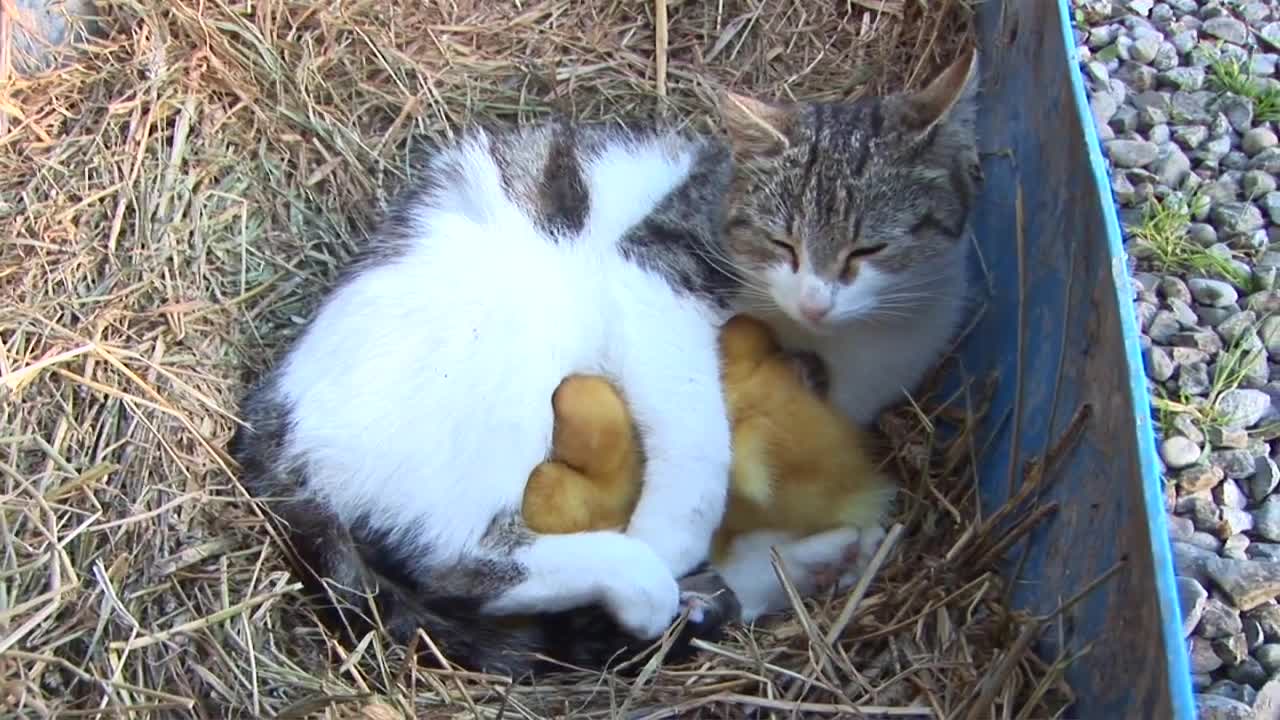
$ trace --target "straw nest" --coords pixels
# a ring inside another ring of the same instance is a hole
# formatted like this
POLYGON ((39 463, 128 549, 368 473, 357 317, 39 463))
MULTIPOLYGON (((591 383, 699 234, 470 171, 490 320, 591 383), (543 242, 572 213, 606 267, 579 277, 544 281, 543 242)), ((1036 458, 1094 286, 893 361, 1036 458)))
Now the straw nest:
MULTIPOLYGON (((55 72, 19 75, 12 62, 0 62, 0 374, 0 709, 24 717, 544 717, 789 716, 1050 717, 1069 699, 1058 664, 1044 664, 1026 649, 1045 621, 1007 611, 992 562, 1040 516, 1021 507, 982 519, 975 504, 966 417, 980 410, 980 392, 904 409, 886 422, 906 488, 899 519, 870 577, 847 595, 797 602, 797 613, 754 629, 737 628, 685 667, 648 668, 637 677, 579 674, 531 688, 497 677, 420 669, 375 634, 351 649, 332 641, 298 599, 296 583, 224 453, 239 389, 296 330, 337 268, 409 173, 407 159, 417 138, 446 136, 474 119, 533 119, 551 109, 584 117, 647 116, 705 117, 714 84, 775 97, 842 97, 923 83, 949 60, 966 35, 972 9, 956 1, 713 0, 655 3, 612 0, 380 2, 112 0, 95 43, 74 50, 55 72), (933 437, 942 403, 961 416, 945 447, 933 437)), ((14 17, 2 14, 0 39, 12 37, 14 17)))

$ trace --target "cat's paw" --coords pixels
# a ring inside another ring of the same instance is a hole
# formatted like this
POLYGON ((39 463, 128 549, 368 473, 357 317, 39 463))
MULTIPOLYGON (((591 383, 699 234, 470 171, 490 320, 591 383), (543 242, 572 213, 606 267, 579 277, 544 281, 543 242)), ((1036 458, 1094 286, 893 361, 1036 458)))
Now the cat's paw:
POLYGON ((842 567, 833 584, 837 592, 845 592, 852 588, 865 573, 868 569, 872 559, 887 535, 883 528, 877 526, 861 530, 857 541, 848 546, 842 560, 842 567))
POLYGON ((737 596, 717 571, 709 567, 698 572, 686 576, 679 581, 681 610, 687 613, 688 622, 687 629, 695 637, 710 639, 717 638, 725 624, 740 619, 742 609, 737 596))
POLYGON ((604 604, 614 618, 625 631, 642 640, 652 640, 662 635, 680 613, 681 591, 675 578, 657 556, 646 553, 643 559, 637 558, 626 567, 619 567, 616 576, 610 579, 605 589, 604 604))
POLYGON ((818 565, 813 573, 813 581, 817 589, 834 588, 837 593, 847 592, 860 580, 867 570, 873 557, 887 534, 882 527, 873 527, 860 530, 856 539, 848 544, 839 558, 833 562, 828 562, 818 565))
POLYGON ((778 548, 789 578, 801 595, 808 595, 823 587, 827 587, 840 581, 848 571, 847 559, 860 545, 861 532, 853 528, 839 528, 789 542, 778 548))

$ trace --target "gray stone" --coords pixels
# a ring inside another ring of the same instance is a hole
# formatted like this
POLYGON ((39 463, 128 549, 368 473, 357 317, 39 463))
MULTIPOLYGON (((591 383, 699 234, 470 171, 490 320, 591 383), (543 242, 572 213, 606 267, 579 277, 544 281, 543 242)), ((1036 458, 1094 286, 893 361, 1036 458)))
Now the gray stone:
POLYGON ((1255 715, 1253 720, 1280 720, 1280 679, 1273 678, 1268 681, 1258 690, 1257 695, 1251 704, 1255 715))
POLYGON ((1151 13, 1154 5, 1154 0, 1126 0, 1123 5, 1135 14, 1145 17, 1151 13))
POLYGON ((1264 644, 1265 639, 1259 622, 1253 618, 1244 618, 1242 621, 1244 635, 1251 651, 1264 644))
POLYGON ((1273 22, 1261 27, 1258 33, 1258 37, 1265 43, 1275 49, 1280 49, 1280 22, 1273 22))
POLYGON ((1204 433, 1207 440, 1213 447, 1221 449, 1247 449, 1249 439, 1246 431, 1242 429, 1211 426, 1204 433))
POLYGON ((1178 498, 1176 508, 1179 513, 1188 516, 1193 522, 1197 530, 1187 542, 1198 547, 1210 550, 1216 553, 1220 550, 1221 542, 1212 533, 1216 533, 1222 518, 1222 510, 1213 501, 1211 497, 1192 496, 1178 498))
POLYGON ((1239 172, 1248 168, 1249 162, 1248 156, 1238 150, 1232 150, 1223 157, 1220 162, 1221 169, 1239 172))
POLYGON ((1256 77, 1270 77, 1275 74, 1277 67, 1280 66, 1280 57, 1275 54, 1267 53, 1255 53, 1250 58, 1249 72, 1256 77))
POLYGON ((1257 318, 1255 313, 1251 311, 1242 311, 1216 326, 1215 329, 1223 341, 1228 344, 1232 344, 1236 342, 1242 337, 1252 332, 1257 318))
POLYGON ((1243 632, 1243 627, 1239 611, 1217 598, 1210 598, 1205 602, 1202 612, 1202 618, 1196 630, 1198 636, 1211 640, 1234 636, 1243 632))
POLYGON ((1174 315, 1175 319, 1179 322, 1182 328, 1189 330, 1199 330, 1199 319, 1194 309, 1186 302, 1177 298, 1169 298, 1166 303, 1169 309, 1174 315))
MULTIPOLYGON (((1215 553, 1220 553, 1223 543, 1216 535, 1209 532, 1196 531, 1189 539, 1188 542, 1203 549, 1211 551, 1215 553)), ((1221 523, 1221 508, 1217 508, 1216 515, 1221 523)), ((1213 526, 1210 530, 1216 533, 1217 528, 1213 526)), ((1202 503, 1198 503, 1196 507, 1204 507, 1202 503)), ((1195 518, 1193 514, 1193 523, 1195 518)))
POLYGON ((1247 2, 1239 10, 1242 19, 1249 25, 1256 28, 1261 27, 1267 19, 1271 16, 1271 7, 1266 2, 1247 2))
POLYGON ((1208 106, 1216 95, 1211 92, 1202 90, 1200 91, 1175 91, 1169 97, 1170 116, 1175 124, 1196 125, 1208 125, 1213 119, 1213 115, 1209 113, 1208 106))
POLYGON ((1141 331, 1146 332, 1150 325, 1158 309, 1154 303, 1140 301, 1135 304, 1135 315, 1141 331))
POLYGON ((1181 330, 1181 326, 1172 312, 1161 310, 1156 313, 1148 327, 1147 334, 1157 344, 1166 345, 1170 343, 1173 336, 1181 330))
POLYGON ((1173 140, 1186 149, 1193 150, 1197 148, 1207 140, 1209 136, 1208 129, 1201 125, 1186 125, 1173 128, 1172 133, 1173 140))
POLYGON ((1222 680, 1213 683, 1204 694, 1215 695, 1251 705, 1256 697, 1257 693, 1253 688, 1228 680, 1222 680))
POLYGON ((1214 167, 1231 151, 1232 147, 1230 137, 1224 135, 1222 136, 1214 137, 1205 143, 1194 153, 1194 157, 1202 163, 1214 167))
POLYGON ((1173 347, 1169 350, 1175 366, 1199 363, 1207 364, 1210 358, 1209 354, 1203 351, 1194 348, 1184 347, 1173 347))
POLYGON ((1263 289, 1274 289, 1276 285, 1278 267, 1274 266, 1267 266, 1259 265, 1254 267, 1254 283, 1256 287, 1263 289))
POLYGON ((1250 169, 1255 169, 1274 174, 1280 173, 1280 147, 1269 147, 1255 154, 1250 161, 1250 169))
POLYGON ((1193 465, 1199 458, 1201 449, 1185 437, 1175 436, 1164 440, 1161 445, 1161 456, 1165 463, 1170 469, 1177 470, 1193 465))
POLYGON ((1162 83, 1176 88, 1183 91, 1198 91, 1203 87, 1206 75, 1203 67, 1178 67, 1167 70, 1158 74, 1157 78, 1162 83))
MULTIPOLYGON (((1280 642, 1280 605, 1269 601, 1250 611, 1244 612, 1244 617, 1258 622, 1263 633, 1264 639, 1268 642, 1280 642)), ((1255 548, 1259 545, 1255 544, 1255 548)))
POLYGON ((1247 130, 1241 137, 1241 147, 1247 155, 1253 158, 1265 150, 1276 146, 1280 141, 1271 129, 1264 127, 1258 127, 1247 130))
MULTIPOLYGON (((1218 536, 1224 539, 1224 550, 1227 542, 1233 537, 1238 536, 1253 529, 1254 520, 1251 514, 1242 510, 1230 508, 1221 508, 1221 522, 1218 532, 1218 536)), ((1237 557, 1244 560, 1243 553, 1228 555, 1230 557, 1237 557)))
POLYGON ((1206 353, 1215 354, 1223 348, 1222 341, 1215 332, 1198 330, 1175 333, 1170 340, 1173 345, 1180 347, 1191 347, 1206 353))
POLYGON ((1162 41, 1156 56, 1152 63, 1152 67, 1159 71, 1168 71, 1178 67, 1179 61, 1177 48, 1170 41, 1162 41))
POLYGON ((1280 542, 1280 496, 1270 496, 1260 506, 1253 511, 1254 523, 1254 533, 1259 536, 1269 541, 1280 542))
POLYGON ((1245 307, 1262 316, 1270 315, 1280 313, 1280 290, 1273 290, 1255 293, 1247 297, 1245 301, 1245 307))
POLYGON ((1085 71, 1087 76, 1097 84, 1103 87, 1107 86, 1109 82, 1110 76, 1105 64, 1096 60, 1085 63, 1085 71))
POLYGON ((1214 583, 1226 593, 1238 609, 1245 611, 1252 609, 1280 595, 1280 564, 1276 564, 1250 560, 1244 561, 1219 558, 1214 558, 1206 561, 1205 569, 1214 583))
MULTIPOLYGON (((1243 633, 1213 640, 1213 648, 1226 665, 1232 668, 1237 668, 1249 657, 1247 643, 1243 633)), ((1237 677, 1232 677, 1233 680, 1242 681, 1237 677)), ((1204 626, 1203 618, 1200 627, 1204 626)))
POLYGON ((1260 337, 1269 354, 1276 360, 1280 355, 1280 316, 1271 316, 1264 319, 1260 326, 1260 337))
POLYGON ((1217 107, 1226 117, 1231 128, 1238 133, 1243 133, 1252 128, 1255 110, 1252 101, 1248 98, 1232 95, 1226 95, 1218 102, 1217 107))
MULTIPOLYGON (((1138 111, 1127 105, 1116 107, 1105 124, 1116 134, 1125 134, 1132 133, 1138 126, 1138 111)), ((1106 112, 1107 107, 1104 103, 1100 108, 1095 109, 1095 117, 1100 112, 1106 112)), ((1102 92, 1094 97, 1101 99, 1108 96, 1102 92)), ((1114 103, 1114 98, 1109 102, 1114 103)))
POLYGON ((1209 673, 1190 673, 1191 685, 1194 692, 1204 692, 1212 683, 1213 679, 1209 673))
POLYGON ((1215 465, 1221 467, 1228 478, 1235 479, 1242 479, 1250 477, 1255 469, 1255 460, 1248 450, 1234 449, 1223 449, 1210 452, 1210 461, 1215 465))
MULTIPOLYGON (((1200 190, 1201 195, 1211 202, 1210 212, 1213 204, 1235 202, 1239 193, 1239 187, 1229 173, 1206 184, 1200 190)), ((1210 213, 1206 213, 1207 218, 1210 213)))
POLYGON ((1214 488, 1227 476, 1219 466, 1207 464, 1207 462, 1199 462, 1184 469, 1174 476, 1180 490, 1188 493, 1202 491, 1214 488))
MULTIPOLYGON (((1209 582, 1208 562, 1218 558, 1216 553, 1196 546, 1188 542, 1171 542, 1174 558, 1176 575, 1193 578, 1203 585, 1209 582)), ((1277 622, 1280 623, 1280 612, 1277 612, 1277 622)), ((1264 630, 1268 627, 1263 623, 1264 630)))
POLYGON ((1223 421, 1228 427, 1249 428, 1257 424, 1268 412, 1271 408, 1271 398, 1266 393, 1259 390, 1238 388, 1223 392, 1217 400, 1216 407, 1223 417, 1223 421))
POLYGON ((1220 233, 1230 234, 1249 233, 1264 227, 1265 223, 1261 211, 1251 203, 1232 202, 1217 204, 1210 213, 1214 223, 1220 233))
POLYGON ((1269 192, 1262 198, 1262 206, 1271 222, 1280 225, 1280 192, 1269 192))
POLYGON ((1100 126, 1108 125, 1114 117, 1119 106, 1114 98, 1105 92, 1095 93, 1090 99, 1089 97, 1089 109, 1093 114, 1093 121, 1100 126))
POLYGON ((1169 187, 1179 187, 1190 173, 1192 168, 1190 159, 1175 145, 1170 143, 1162 148, 1158 157, 1151 168, 1161 183, 1169 187))
POLYGON ((1268 193, 1276 191, 1278 183, 1274 175, 1257 170, 1250 170, 1244 174, 1241 186, 1246 198, 1253 199, 1263 197, 1268 193))
POLYGON ((1188 238, 1196 244, 1202 247, 1208 247, 1218 243, 1218 237, 1216 229, 1212 225, 1205 223, 1192 223, 1188 225, 1187 232, 1188 238))
POLYGON ((1182 435, 1198 445, 1203 445, 1206 441, 1206 436, 1199 428, 1195 419, 1184 413, 1178 413, 1173 416, 1170 424, 1172 433, 1182 435))
POLYGON ((1158 156, 1159 148, 1153 143, 1142 140, 1117 139, 1108 141, 1105 145, 1109 157, 1114 166, 1127 168, 1144 167, 1154 162, 1158 156))
POLYGON ((1184 30, 1174 34, 1170 40, 1179 55, 1185 55, 1191 52, 1197 45, 1199 37, 1197 30, 1184 30))
POLYGON ((1186 541, 1194 532, 1194 524, 1187 518, 1175 515, 1169 515, 1167 521, 1169 534, 1171 541, 1186 541))
POLYGON ((1223 557, 1241 560, 1245 560, 1250 559, 1248 555, 1248 548, 1251 542, 1247 536, 1243 534, 1236 534, 1229 537, 1224 541, 1221 553, 1223 557))
POLYGON ((1280 544, 1271 543, 1255 542, 1251 541, 1246 553, 1247 559, 1256 560, 1261 560, 1271 562, 1280 562, 1280 544))
POLYGON ((1157 382, 1165 382, 1171 378, 1175 369, 1174 365, 1168 354, 1163 348, 1153 345, 1144 352, 1144 359, 1148 376, 1157 382))
POLYGON ((1198 396, 1205 395, 1212 387, 1209 377, 1209 371, 1206 363, 1193 363, 1180 366, 1178 373, 1178 389, 1187 395, 1198 396))
POLYGON ((1215 651, 1211 641, 1193 635, 1188 641, 1191 669, 1192 673, 1212 673, 1223 666, 1223 660, 1215 651))
POLYGON ((1130 58, 1137 63, 1150 64, 1155 58, 1159 51, 1161 42, 1159 38, 1147 36, 1137 39, 1130 48, 1130 58))
MULTIPOLYGON (((1280 481, 1280 469, 1272 459, 1265 457, 1255 458, 1255 471, 1248 484, 1250 497, 1256 502, 1261 501, 1272 493, 1280 481)), ((1280 519, 1278 517, 1276 529, 1280 533, 1280 519)), ((1255 529, 1257 526, 1257 518, 1255 514, 1255 529)))
MULTIPOLYGON (((1260 688, 1268 679, 1266 672, 1258 661, 1246 655, 1239 664, 1229 668, 1226 675, 1234 681, 1260 688)), ((1217 641, 1218 644, 1225 641, 1217 641)))
POLYGON ((1122 30, 1118 25, 1102 25, 1091 28, 1088 33, 1088 46, 1095 51, 1100 50, 1114 43, 1116 39, 1122 30))
POLYGON ((1280 671, 1280 643, 1270 643, 1261 645, 1254 651, 1253 655, 1262 665, 1265 670, 1270 674, 1275 674, 1280 671))
POLYGON ((1209 19, 1205 21, 1201 28, 1203 32, 1233 44, 1242 45, 1247 41, 1249 36, 1247 26, 1242 22, 1230 17, 1223 16, 1209 19))
POLYGON ((1198 720, 1254 720, 1255 716, 1253 709, 1248 705, 1233 699, 1216 694, 1201 693, 1194 696, 1196 707, 1196 715, 1198 720))
POLYGON ((1236 302, 1238 298, 1238 292, 1229 283, 1218 280, 1203 278, 1192 278, 1187 281, 1191 292, 1196 301, 1202 304, 1215 307, 1224 307, 1236 302))
POLYGON ((1167 142, 1170 138, 1157 138, 1155 134, 1158 130, 1169 134, 1169 129, 1165 125, 1169 120, 1169 115, 1164 108, 1143 108, 1138 111, 1138 130, 1148 134, 1146 139, 1159 145, 1163 142, 1167 142))
POLYGON ((1248 500, 1239 488, 1236 482, 1230 479, 1226 479, 1212 490, 1216 502, 1225 509, 1239 510, 1243 510, 1247 507, 1248 500))

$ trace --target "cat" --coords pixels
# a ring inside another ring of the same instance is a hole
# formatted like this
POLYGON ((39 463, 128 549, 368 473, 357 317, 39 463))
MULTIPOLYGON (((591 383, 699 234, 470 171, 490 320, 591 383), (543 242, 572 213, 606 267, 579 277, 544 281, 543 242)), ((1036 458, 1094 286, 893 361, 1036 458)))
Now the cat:
POLYGON ((742 124, 730 133, 736 139, 740 161, 728 205, 727 244, 730 259, 745 283, 739 309, 759 314, 773 326, 787 348, 816 352, 830 366, 832 401, 853 420, 869 426, 885 408, 904 402, 953 342, 967 314, 967 219, 983 180, 976 139, 978 55, 969 48, 921 91, 842 104, 771 103, 745 98, 743 112, 728 117, 742 124))
MULTIPOLYGON (((710 557, 740 604, 740 620, 750 624, 763 614, 785 609, 788 597, 773 577, 753 578, 740 573, 730 550, 734 540, 752 531, 773 530, 798 539, 840 529, 874 529, 882 521, 895 490, 891 480, 877 465, 868 434, 823 400, 819 372, 811 368, 812 360, 785 353, 767 325, 748 315, 736 315, 722 327, 719 338, 723 388, 730 421, 733 453, 729 496, 725 514, 713 538, 710 557)), ((624 400, 606 377, 572 374, 558 386, 551 400, 555 419, 552 458, 532 469, 525 491, 521 512, 530 529, 544 533, 569 533, 625 527, 640 494, 643 460, 639 439, 624 400)))
MULTIPOLYGON (((229 445, 243 485, 284 523, 301 575, 333 620, 353 634, 363 630, 374 612, 392 638, 407 643, 422 628, 453 664, 515 675, 556 669, 560 663, 598 667, 665 632, 682 607, 681 582, 696 577, 725 506, 730 463, 730 431, 719 380, 715 333, 741 299, 758 290, 739 266, 751 236, 767 247, 772 218, 752 188, 781 201, 778 188, 798 187, 804 167, 785 162, 789 152, 759 138, 775 129, 755 116, 764 102, 726 91, 719 102, 726 138, 639 125, 550 123, 501 129, 477 127, 429 153, 424 180, 408 190, 338 279, 294 343, 240 401, 240 423, 229 445), (646 461, 641 493, 626 530, 552 535, 533 533, 519 518, 528 471, 548 456, 554 423, 548 399, 564 377, 576 373, 606 375, 619 386, 642 433, 646 461), (534 614, 541 622, 512 624, 504 616, 534 614)), ((789 133, 831 114, 882 117, 880 145, 898 142, 927 150, 950 108, 933 91, 836 105, 805 103, 790 111, 789 133)), ((819 537, 794 544, 794 572, 802 574, 843 557, 849 537, 819 537)), ((857 156, 837 146, 822 167, 857 156)))

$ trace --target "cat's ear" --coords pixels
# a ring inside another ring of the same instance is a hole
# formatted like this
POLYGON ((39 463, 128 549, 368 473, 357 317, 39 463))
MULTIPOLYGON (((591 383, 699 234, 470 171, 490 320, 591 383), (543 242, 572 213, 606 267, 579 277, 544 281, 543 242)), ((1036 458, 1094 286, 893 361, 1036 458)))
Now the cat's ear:
POLYGON ((774 154, 787 149, 790 145, 791 130, 797 114, 793 108, 760 100, 725 90, 719 95, 719 112, 735 154, 753 156, 774 154))
POLYGON ((971 129, 976 122, 977 95, 979 83, 979 71, 978 56, 975 49, 969 48, 924 88, 903 97, 902 114, 901 120, 905 126, 916 132, 927 132, 940 122, 971 129))

